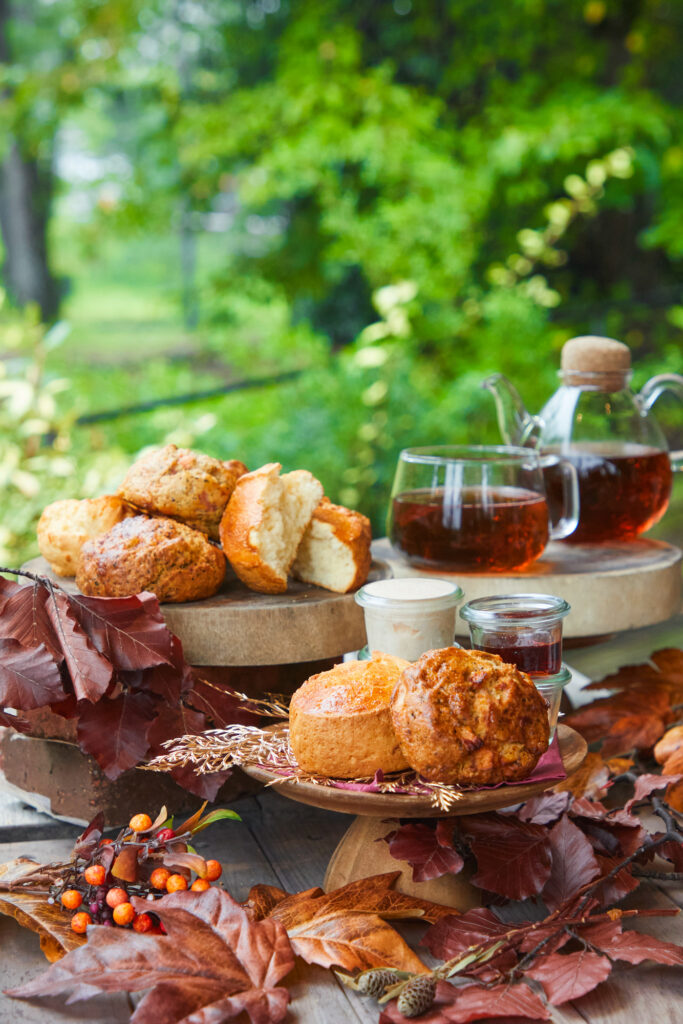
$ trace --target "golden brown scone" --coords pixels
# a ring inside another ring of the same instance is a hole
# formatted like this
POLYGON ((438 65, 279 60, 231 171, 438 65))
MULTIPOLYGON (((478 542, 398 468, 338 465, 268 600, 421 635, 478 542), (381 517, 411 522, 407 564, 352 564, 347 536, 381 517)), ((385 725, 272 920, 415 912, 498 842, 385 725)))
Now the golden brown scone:
POLYGON ((371 564, 371 527, 369 519, 360 513, 332 503, 324 497, 316 509, 300 543, 292 569, 292 575, 301 580, 340 593, 345 593, 361 586, 366 580, 371 564))
POLYGON ((85 542, 106 532, 123 519, 135 514, 134 510, 118 496, 108 495, 92 499, 66 499, 53 502, 44 509, 37 526, 37 536, 40 553, 50 564, 53 571, 60 576, 75 576, 81 549, 85 542))
POLYGON ((135 516, 116 525, 106 534, 83 545, 76 582, 83 595, 113 597, 126 596, 146 590, 155 594, 160 602, 186 602, 210 597, 219 590, 225 574, 226 566, 224 554, 200 532, 168 518, 135 516))
POLYGON ((386 773, 407 768, 407 761, 400 748, 391 720, 389 701, 397 679, 410 662, 375 651, 371 660, 344 662, 325 672, 314 675, 295 691, 290 704, 289 726, 291 746, 300 768, 313 774, 341 778, 361 778, 371 776, 379 769, 386 773))
POLYGON ((160 449, 149 452, 140 458, 130 467, 119 490, 119 494, 138 509, 153 515, 165 516, 182 522, 217 540, 220 520, 238 478, 248 471, 246 466, 237 460, 222 461, 197 452, 170 444, 160 449))
POLYGON ((319 481, 306 470, 297 470, 280 476, 281 464, 272 462, 240 477, 220 523, 220 540, 224 551, 238 577, 251 589, 267 593, 278 593, 286 591, 288 575, 304 532, 323 495, 323 488, 319 481))
POLYGON ((498 655, 450 647, 426 652, 401 675, 391 699, 392 721, 403 751, 411 767, 428 780, 467 786, 480 786, 517 781, 528 776, 548 746, 549 730, 547 706, 529 676, 503 661, 498 655))

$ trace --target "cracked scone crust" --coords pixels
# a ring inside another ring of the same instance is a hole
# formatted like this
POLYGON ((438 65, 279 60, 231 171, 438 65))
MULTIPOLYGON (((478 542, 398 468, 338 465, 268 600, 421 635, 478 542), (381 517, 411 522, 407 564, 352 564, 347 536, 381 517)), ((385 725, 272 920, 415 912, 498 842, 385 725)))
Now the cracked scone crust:
POLYGON ((239 477, 247 472, 247 467, 236 459, 225 462, 194 451, 171 445, 149 452, 131 466, 119 490, 119 495, 138 509, 153 515, 165 516, 184 523, 216 540, 219 535, 219 523, 239 477))
POLYGON ((481 786, 521 780, 529 775, 548 746, 549 726, 546 703, 529 677, 496 655, 457 648, 446 648, 427 652, 401 674, 391 699, 392 721, 403 751, 411 767, 428 780, 467 786, 481 786))
POLYGON ((82 593, 91 596, 120 597, 138 593, 145 590, 154 593, 160 602, 186 602, 210 597, 218 591, 225 575, 226 563, 223 553, 201 533, 171 519, 136 516, 120 523, 104 535, 83 546, 76 582, 82 593))

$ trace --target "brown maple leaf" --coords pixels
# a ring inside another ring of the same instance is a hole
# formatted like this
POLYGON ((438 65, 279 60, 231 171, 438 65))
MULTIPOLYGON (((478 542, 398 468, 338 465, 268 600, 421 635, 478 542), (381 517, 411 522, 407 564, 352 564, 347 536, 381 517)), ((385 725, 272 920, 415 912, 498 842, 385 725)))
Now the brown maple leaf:
MULTIPOLYGON (((11 885, 30 876, 32 877, 44 871, 46 866, 24 857, 0 865, 0 914, 14 918, 20 925, 37 933, 40 940, 40 947, 46 958, 51 962, 58 960, 71 950, 77 948, 85 942, 85 937, 77 934, 70 927, 71 916, 55 905, 48 904, 44 895, 35 895, 29 891, 11 890, 11 885)), ((50 884, 48 879, 43 885, 50 884)))
MULTIPOLYGON (((89 929, 87 944, 51 966, 42 976, 6 994, 18 999, 67 995, 70 1003, 99 993, 119 991, 136 992, 149 989, 136 1008, 130 1024, 179 1024, 200 1021, 222 1024, 246 1012, 253 1024, 276 1024, 285 1018, 289 997, 287 989, 278 985, 294 966, 294 954, 283 925, 274 919, 252 922, 243 908, 217 887, 201 893, 186 892, 169 895, 154 905, 168 935, 152 936, 98 926, 89 929)), ((132 901, 140 913, 149 908, 147 901, 134 896, 132 901)))
POLYGON ((383 918, 418 918, 431 922, 452 913, 452 909, 397 892, 391 888, 401 872, 393 872, 359 880, 326 894, 318 888, 288 896, 277 902, 268 917, 280 921, 286 928, 296 953, 308 962, 327 967, 336 966, 350 972, 378 967, 389 967, 413 973, 424 973, 427 969, 395 930, 383 918))

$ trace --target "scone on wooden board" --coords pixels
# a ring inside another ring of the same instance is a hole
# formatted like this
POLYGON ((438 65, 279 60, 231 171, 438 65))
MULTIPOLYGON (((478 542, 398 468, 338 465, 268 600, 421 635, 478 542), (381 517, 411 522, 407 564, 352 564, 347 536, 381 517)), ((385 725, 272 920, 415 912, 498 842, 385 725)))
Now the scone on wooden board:
POLYGON ((137 508, 151 515, 158 515, 176 519, 218 541, 220 520, 238 479, 248 470, 239 460, 222 461, 194 451, 169 444, 162 448, 147 452, 130 467, 119 489, 120 496, 137 508))
POLYGON ((164 517, 147 517, 139 515, 116 524, 108 533, 83 545, 76 582, 83 594, 91 596, 121 597, 147 590, 155 594, 160 602, 188 602, 213 596, 221 586, 226 570, 225 555, 204 534, 183 524, 164 517))
POLYGON ((386 773, 404 769, 409 766, 393 728, 389 705, 391 694, 401 673, 410 665, 408 661, 375 651, 371 660, 343 662, 328 671, 311 676, 294 694, 291 700, 289 718, 290 743, 297 762, 302 769, 313 774, 336 778, 360 778, 373 776, 379 768, 386 773))
POLYGON ((549 723, 546 703, 530 677, 494 654, 451 647, 428 651, 402 673, 391 699, 391 718, 402 750, 411 767, 429 781, 468 786, 487 786, 524 779, 529 775, 549 745, 549 723))
POLYGON ((266 593, 281 593, 287 590, 287 578, 303 535, 323 495, 322 485, 309 471, 299 470, 280 475, 281 464, 270 463, 240 477, 223 515, 220 525, 220 539, 223 550, 237 576, 251 589, 266 593))
POLYGON ((65 499, 56 501, 45 507, 37 525, 37 537, 40 553, 49 563, 52 570, 59 576, 74 576, 77 570, 81 549, 86 542, 107 532, 115 525, 127 517, 135 515, 135 511, 120 497, 113 494, 91 499, 65 499))
POLYGON ((361 586, 367 578, 371 563, 371 527, 369 519, 360 513, 332 503, 324 497, 316 509, 300 543, 292 569, 292 575, 298 579, 340 593, 345 593, 361 586))

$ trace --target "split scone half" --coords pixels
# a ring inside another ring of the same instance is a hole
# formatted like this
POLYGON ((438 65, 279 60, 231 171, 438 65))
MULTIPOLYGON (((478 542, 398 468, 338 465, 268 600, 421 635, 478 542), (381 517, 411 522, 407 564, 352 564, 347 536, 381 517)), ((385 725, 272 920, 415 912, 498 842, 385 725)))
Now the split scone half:
POLYGON ((300 543, 292 569, 292 575, 301 580, 340 593, 346 593, 361 586, 367 578, 371 563, 371 527, 369 519, 360 513, 345 507, 334 504, 324 497, 316 509, 300 543))
POLYGON ((272 462, 240 477, 237 481, 220 523, 220 539, 223 550, 236 574, 250 589, 266 593, 281 593, 287 590, 287 578, 303 535, 323 495, 323 485, 307 470, 298 470, 281 475, 281 464, 272 462))

